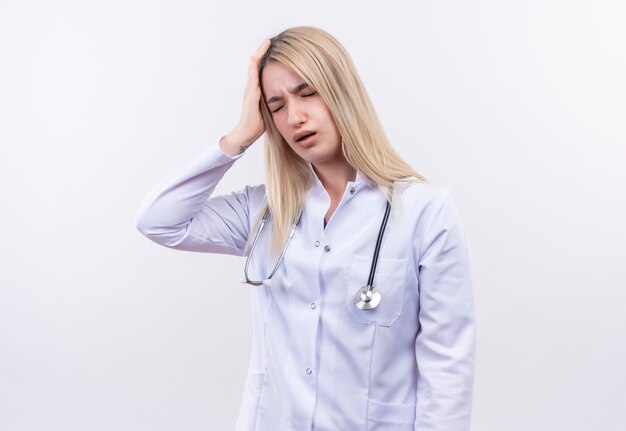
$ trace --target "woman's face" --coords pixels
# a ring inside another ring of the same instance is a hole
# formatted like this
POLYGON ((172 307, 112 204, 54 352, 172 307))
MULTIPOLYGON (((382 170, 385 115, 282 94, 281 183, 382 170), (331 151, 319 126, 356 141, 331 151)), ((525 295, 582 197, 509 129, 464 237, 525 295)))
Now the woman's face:
POLYGON ((265 99, 275 125, 282 136, 291 148, 302 158, 314 164, 321 164, 333 161, 338 158, 343 158, 341 147, 341 137, 334 120, 327 106, 317 91, 306 83, 294 70, 278 61, 269 61, 263 69, 261 82, 265 99), (299 139, 311 133, 315 133, 307 139, 299 139))

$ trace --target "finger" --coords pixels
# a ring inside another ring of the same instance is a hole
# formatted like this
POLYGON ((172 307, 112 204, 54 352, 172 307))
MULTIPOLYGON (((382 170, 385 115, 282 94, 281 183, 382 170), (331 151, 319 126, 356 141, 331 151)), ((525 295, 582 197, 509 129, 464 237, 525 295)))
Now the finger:
POLYGON ((267 42, 267 39, 265 39, 257 49, 255 55, 255 56, 257 59, 261 57, 263 52, 264 52, 264 49, 267 42))
POLYGON ((262 43, 257 50, 255 56, 257 60, 260 59, 267 50, 267 48, 271 45, 271 41, 269 39, 265 39, 262 43))
POLYGON ((258 78, 257 73, 257 61, 255 57, 254 56, 250 56, 249 58, 248 73, 249 82, 255 83, 256 82, 258 78))

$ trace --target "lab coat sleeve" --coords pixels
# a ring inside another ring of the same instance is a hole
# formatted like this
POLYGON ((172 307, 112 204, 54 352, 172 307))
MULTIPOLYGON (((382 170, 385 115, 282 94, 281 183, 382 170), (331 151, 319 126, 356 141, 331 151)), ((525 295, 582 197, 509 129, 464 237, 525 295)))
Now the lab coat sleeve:
POLYGON ((221 150, 218 139, 210 144, 202 154, 183 169, 172 172, 160 181, 147 195, 136 212, 134 220, 136 228, 149 239, 164 246, 175 249, 200 252, 242 255, 249 232, 250 197, 258 187, 246 186, 243 190, 219 196, 212 196, 217 184, 228 170, 243 154, 230 157, 221 150))
POLYGON ((419 315, 420 329, 416 338, 415 350, 418 373, 415 431, 469 431, 471 417, 475 347, 475 318, 471 277, 468 252, 458 214, 450 192, 442 187, 425 210, 424 229, 416 234, 418 246, 419 296, 420 306, 419 315))

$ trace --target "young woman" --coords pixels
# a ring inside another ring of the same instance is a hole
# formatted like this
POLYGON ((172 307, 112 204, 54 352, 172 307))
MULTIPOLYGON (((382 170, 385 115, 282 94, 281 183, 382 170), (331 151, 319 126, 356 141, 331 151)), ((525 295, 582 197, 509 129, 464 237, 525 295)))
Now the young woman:
POLYGON ((237 430, 278 431, 283 430, 354 431, 438 430, 467 431, 470 425, 475 345, 474 309, 468 253, 458 215, 449 189, 430 183, 413 169, 392 149, 348 53, 332 35, 313 27, 291 28, 264 42, 250 61, 240 121, 233 130, 214 142, 185 169, 162 180, 145 199, 136 215, 136 227, 148 238, 164 246, 182 250, 247 256, 243 281, 250 284, 254 308, 253 349, 237 430), (216 197, 213 190, 226 172, 264 132, 266 183, 216 197))

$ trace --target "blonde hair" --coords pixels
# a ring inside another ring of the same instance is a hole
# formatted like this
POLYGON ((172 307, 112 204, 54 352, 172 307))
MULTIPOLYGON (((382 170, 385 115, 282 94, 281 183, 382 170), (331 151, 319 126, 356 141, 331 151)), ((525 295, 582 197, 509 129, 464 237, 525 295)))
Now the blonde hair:
MULTIPOLYGON (((271 38, 271 44, 259 64, 259 83, 266 63, 270 61, 278 61, 291 68, 322 97, 333 117, 342 139, 342 152, 348 163, 354 168, 377 183, 387 199, 391 203, 391 187, 395 181, 406 182, 429 182, 426 178, 411 168, 390 145, 370 99, 364 87, 350 56, 343 46, 328 32, 314 27, 302 26, 290 28, 271 38)), ((275 126, 269 109, 263 95, 259 103, 266 131, 265 144, 265 169, 267 201, 256 219, 256 226, 265 212, 269 208, 272 220, 272 237, 270 253, 277 253, 286 241, 293 223, 303 209, 305 193, 314 181, 313 175, 306 161, 296 154, 287 143, 275 126)), ((256 232, 256 227, 251 230, 246 248, 248 248, 256 232)))

